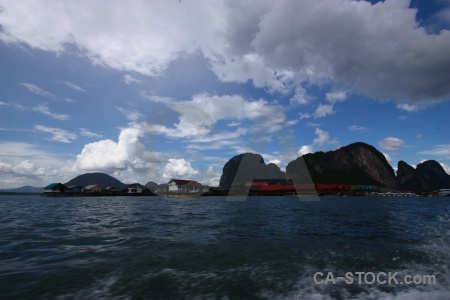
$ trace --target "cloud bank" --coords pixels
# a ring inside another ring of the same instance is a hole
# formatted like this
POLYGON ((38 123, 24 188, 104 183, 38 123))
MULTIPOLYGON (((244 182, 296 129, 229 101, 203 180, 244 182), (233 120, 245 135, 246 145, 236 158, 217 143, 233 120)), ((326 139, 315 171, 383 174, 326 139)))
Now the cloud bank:
MULTIPOLYGON (((450 55, 450 32, 446 30, 429 34, 416 20, 416 12, 407 0, 388 0, 374 4, 364 1, 336 0, 306 1, 259 1, 257 6, 253 1, 133 1, 131 5, 122 1, 109 1, 107 6, 101 1, 62 2, 54 6, 52 1, 12 1, 2 0, 0 6, 0 40, 6 43, 23 43, 31 47, 60 54, 74 48, 94 64, 122 71, 156 77, 161 76, 171 63, 182 55, 200 53, 205 57, 219 80, 226 82, 252 82, 255 86, 274 92, 293 95, 294 102, 301 103, 308 101, 300 88, 312 84, 329 84, 339 92, 332 92, 327 96, 330 101, 340 101, 346 97, 346 93, 359 93, 375 99, 392 100, 398 102, 400 108, 411 110, 450 98, 450 55)), ((48 97, 52 95, 29 84, 25 84, 30 91, 48 97)), ((330 114, 332 110, 321 109, 316 116, 330 114)), ((123 78, 128 83, 136 81, 129 75, 123 78)))

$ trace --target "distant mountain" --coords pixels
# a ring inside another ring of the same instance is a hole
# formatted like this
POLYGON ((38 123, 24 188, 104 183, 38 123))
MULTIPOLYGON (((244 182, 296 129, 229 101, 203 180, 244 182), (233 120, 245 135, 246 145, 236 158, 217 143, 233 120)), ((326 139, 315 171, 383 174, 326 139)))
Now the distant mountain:
POLYGON ((416 169, 401 160, 398 164, 397 177, 399 184, 399 188, 402 190, 407 190, 417 192, 429 192, 444 188, 450 188, 450 175, 445 172, 445 171, 439 163, 433 160, 429 160, 417 165, 416 169))
POLYGON ((85 173, 74 178, 65 184, 67 186, 71 186, 80 185, 84 187, 88 185, 97 184, 104 188, 111 186, 120 189, 124 188, 126 185, 112 176, 102 173, 85 173))
POLYGON ((259 179, 275 181, 286 181, 286 174, 280 170, 278 166, 272 163, 266 164, 262 156, 258 154, 248 153, 244 153, 236 156, 230 159, 223 167, 223 173, 220 179, 220 187, 230 187, 259 179))
POLYGON ((150 189, 152 191, 156 190, 159 186, 159 184, 152 181, 150 181, 146 183, 145 186, 146 187, 150 189))
POLYGON ((384 155, 372 146, 364 143, 358 142, 341 148, 334 151, 325 152, 318 152, 304 155, 289 163, 286 169, 288 178, 296 178, 299 172, 305 172, 302 169, 301 160, 303 159, 314 183, 336 183, 359 184, 364 184, 382 186, 390 188, 397 188, 397 181, 394 170, 387 161, 384 155))
POLYGON ((43 192, 43 188, 42 187, 25 186, 21 187, 12 189, 0 189, 0 192, 4 192, 21 193, 41 193, 43 192))

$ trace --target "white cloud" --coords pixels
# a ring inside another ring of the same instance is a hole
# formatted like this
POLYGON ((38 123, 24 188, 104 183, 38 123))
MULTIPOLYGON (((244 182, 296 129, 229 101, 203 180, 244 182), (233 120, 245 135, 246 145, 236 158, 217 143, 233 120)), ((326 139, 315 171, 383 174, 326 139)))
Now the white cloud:
POLYGON ((9 103, 4 102, 0 101, 0 106, 9 106, 9 103))
POLYGON ((60 178, 61 174, 56 171, 67 162, 58 155, 53 153, 48 153, 39 149, 34 145, 21 142, 0 142, 0 147, 2 150, 0 153, 0 188, 10 188, 19 187, 25 185, 44 186, 51 182, 61 181, 68 178, 60 178))
POLYGON ((308 119, 312 117, 309 113, 299 113, 300 118, 301 120, 306 119, 308 119))
POLYGON ((316 136, 317 134, 317 138, 313 139, 313 143, 310 145, 305 145, 301 146, 297 153, 299 155, 304 155, 310 153, 316 152, 316 148, 320 148, 324 146, 326 144, 335 144, 339 142, 334 138, 335 139, 330 139, 330 137, 329 133, 319 128, 316 128, 315 131, 316 136))
POLYGON ((0 39, 5 43, 26 44, 31 47, 60 54, 75 47, 94 64, 128 72, 133 72, 150 76, 160 76, 172 62, 182 55, 201 52, 221 81, 243 82, 252 81, 255 86, 283 93, 294 93, 293 101, 302 103, 308 100, 294 90, 300 86, 328 83, 337 88, 366 95, 372 98, 393 100, 399 103, 414 105, 418 103, 422 106, 449 99, 450 93, 449 78, 450 58, 447 53, 450 46, 450 32, 445 29, 430 35, 416 20, 416 10, 411 8, 408 0, 388 0, 372 4, 367 1, 333 0, 311 1, 259 1, 256 7, 253 2, 216 1, 212 2, 196 1, 137 1, 131 6, 121 1, 110 1, 107 6, 91 1, 72 3, 67 1, 55 7, 49 0, 29 2, 15 1, 4 2, 0 20, 1 28, 0 39), (99 8, 103 14, 98 15, 99 8))
POLYGON ((65 3, 54 8, 49 1, 37 1, 28 3, 4 3, 0 23, 4 29, 0 36, 5 43, 25 43, 34 48, 59 53, 65 52, 67 45, 75 44, 79 49, 81 53, 87 57, 95 64, 125 71, 131 71, 151 76, 156 76, 166 69, 169 64, 183 53, 191 53, 204 44, 205 51, 212 42, 213 32, 218 28, 216 24, 221 22, 220 11, 221 3, 205 3, 201 1, 190 1, 186 3, 180 3, 176 1, 138 1, 129 6, 120 1, 112 1, 106 6, 100 3, 92 2, 65 3), (16 22, 26 18, 28 22, 16 22), (102 14, 97 14, 100 9, 102 14), (82 14, 76 13, 83 10, 82 14))
POLYGON ((369 130, 365 127, 356 125, 353 125, 349 127, 350 132, 351 131, 358 132, 366 132, 369 130))
POLYGON ((207 177, 205 177, 201 180, 201 184, 210 186, 215 187, 219 186, 220 180, 222 174, 223 173, 214 171, 213 167, 209 166, 207 172, 207 177))
POLYGON ((41 88, 34 84, 28 83, 22 83, 22 85, 26 87, 29 91, 35 94, 45 97, 55 100, 57 98, 53 94, 41 88))
POLYGON ((290 103, 293 104, 308 104, 309 102, 309 98, 306 91, 303 87, 299 86, 295 89, 295 90, 294 94, 290 100, 290 103))
POLYGON ((450 166, 443 163, 440 163, 440 164, 443 168, 446 173, 450 175, 450 166))
POLYGON ((309 145, 303 145, 303 147, 302 145, 298 151, 298 155, 304 155, 309 153, 313 153, 314 151, 313 146, 309 145))
POLYGON ((199 136, 204 136, 211 133, 216 123, 223 120, 232 120, 232 125, 246 121, 254 122, 251 127, 254 132, 263 132, 272 133, 278 131, 292 123, 288 122, 282 106, 269 104, 266 100, 247 100, 239 95, 223 95, 221 96, 202 93, 193 96, 192 100, 186 101, 171 102, 164 110, 154 112, 154 118, 150 117, 149 120, 153 124, 147 124, 146 129, 147 132, 163 134, 171 138, 189 138, 199 136), (168 116, 165 118, 160 117, 164 114, 168 116), (176 116, 172 115, 175 111, 176 116))
POLYGON ((177 178, 188 179, 194 176, 199 172, 195 170, 194 170, 189 162, 184 159, 169 159, 164 169, 163 178, 169 179, 172 178, 177 178))
POLYGON ((148 92, 144 92, 141 92, 141 96, 145 99, 155 103, 164 103, 166 104, 171 103, 176 101, 174 99, 169 97, 165 97, 154 95, 148 92))
POLYGON ((124 82, 128 85, 132 83, 138 83, 142 81, 134 77, 129 74, 125 74, 123 78, 124 82))
POLYGON ((191 101, 187 101, 186 104, 195 106, 207 113, 212 118, 216 121, 226 119, 235 119, 239 120, 248 119, 254 119, 262 116, 266 116, 273 112, 275 107, 271 105, 266 101, 261 99, 259 100, 251 101, 245 100, 241 95, 225 95, 221 96, 204 93, 195 95, 191 101))
POLYGON ((33 107, 28 107, 17 103, 13 103, 11 104, 16 110, 20 111, 24 111, 29 110, 38 112, 49 116, 55 119, 60 120, 68 120, 72 117, 66 114, 62 114, 51 112, 47 104, 39 104, 33 107))
POLYGON ((280 166, 281 162, 281 160, 277 159, 272 159, 268 161, 269 165, 271 163, 278 165, 276 166, 280 166))
POLYGON ((77 85, 71 82, 65 81, 63 83, 74 90, 87 94, 89 93, 84 89, 77 85))
POLYGON ((405 142, 402 140, 398 138, 394 137, 388 137, 378 142, 378 144, 382 149, 390 151, 398 151, 403 146, 405 142))
POLYGON ((333 103, 345 101, 347 97, 347 93, 344 91, 332 91, 334 92, 329 92, 324 95, 326 95, 326 99, 330 102, 333 103))
POLYGON ((105 170, 126 169, 130 163, 134 161, 136 156, 136 145, 137 147, 139 129, 138 127, 122 128, 118 138, 118 142, 115 142, 109 139, 86 144, 79 155, 77 155, 75 165, 78 169, 85 170, 94 170, 101 171, 105 170))
POLYGON ((52 135, 51 140, 54 141, 65 143, 70 143, 77 138, 76 134, 70 132, 59 128, 54 128, 41 125, 36 125, 35 124, 34 129, 45 133, 49 133, 52 135))
POLYGON ((229 127, 236 127, 242 124, 240 123, 242 122, 231 122, 226 125, 229 127))
POLYGON ((336 112, 333 110, 333 106, 332 104, 328 105, 320 104, 316 109, 314 115, 315 118, 319 118, 324 117, 328 115, 334 114, 336 112))
POLYGON ((450 158, 450 144, 440 144, 442 145, 437 145, 432 148, 433 149, 421 151, 417 154, 431 155, 445 157, 450 158))
POLYGON ((321 128, 316 128, 315 133, 318 137, 313 140, 313 144, 316 145, 322 146, 327 142, 331 139, 330 138, 329 133, 325 131, 320 129, 321 128))
POLYGON ((92 132, 85 128, 79 128, 80 132, 80 135, 83 136, 93 138, 101 138, 104 137, 100 134, 92 132))
POLYGON ((399 103, 401 104, 397 104, 397 108, 408 112, 416 112, 421 110, 425 108, 425 106, 423 105, 417 104, 399 103))
POLYGON ((385 157, 388 162, 391 163, 393 162, 393 160, 390 155, 386 153, 382 153, 385 157))
POLYGON ((38 104, 37 106, 33 108, 33 110, 49 116, 56 119, 61 120, 69 120, 70 118, 70 116, 66 114, 62 114, 50 112, 50 111, 47 105, 43 104, 38 104))
POLYGON ((133 122, 135 122, 144 117, 143 114, 142 114, 136 110, 124 109, 126 108, 118 107, 116 105, 116 109, 125 115, 127 119, 133 122))

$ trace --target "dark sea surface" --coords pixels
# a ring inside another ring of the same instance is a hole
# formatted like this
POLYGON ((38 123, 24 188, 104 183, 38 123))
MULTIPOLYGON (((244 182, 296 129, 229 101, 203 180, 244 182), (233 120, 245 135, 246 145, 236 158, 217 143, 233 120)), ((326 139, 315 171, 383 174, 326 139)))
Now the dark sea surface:
POLYGON ((0 299, 450 299, 450 198, 394 197, 324 197, 319 201, 301 201, 293 197, 248 197, 246 201, 229 201, 224 197, 204 197, 193 199, 164 199, 157 197, 44 198, 37 196, 0 196, 0 299), (322 281, 330 271, 336 276, 344 276, 346 272, 397 272, 399 281, 406 275, 435 275, 436 284, 358 284, 356 278, 352 285, 342 280, 325 284, 314 284, 315 272, 323 272, 322 281))

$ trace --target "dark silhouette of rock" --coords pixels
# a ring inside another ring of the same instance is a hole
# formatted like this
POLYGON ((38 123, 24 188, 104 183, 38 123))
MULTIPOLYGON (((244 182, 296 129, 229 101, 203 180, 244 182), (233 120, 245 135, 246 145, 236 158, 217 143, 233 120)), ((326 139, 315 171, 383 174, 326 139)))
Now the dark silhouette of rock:
POLYGON ((152 181, 150 181, 146 183, 145 186, 147 188, 152 191, 156 190, 159 186, 159 184, 152 181))
POLYGON ((269 180, 273 182, 277 180, 284 181, 286 180, 286 174, 280 170, 276 164, 271 163, 266 165, 261 155, 250 153, 244 153, 236 156, 230 159, 223 167, 223 173, 220 180, 220 187, 229 187, 238 185, 260 179, 261 180, 269 180))
POLYGON ((427 187, 426 191, 432 191, 444 188, 450 188, 450 175, 446 173, 442 166, 436 161, 432 160, 429 160, 424 162, 417 165, 416 170, 419 175, 423 178, 426 183, 427 187))
POLYGON ((430 192, 445 188, 450 188, 450 175, 446 173, 442 166, 437 162, 433 160, 429 160, 417 165, 416 169, 401 160, 398 164, 397 178, 399 183, 399 189, 407 191, 412 191, 417 193, 426 192, 430 192))
POLYGON ((411 191, 419 193, 428 189, 427 184, 422 176, 414 168, 403 161, 399 161, 397 171, 397 177, 399 189, 405 191, 411 191))
POLYGON ((391 188, 397 188, 397 180, 394 171, 387 161, 384 155, 372 146, 364 143, 358 142, 341 148, 335 151, 323 152, 318 152, 304 155, 289 163, 286 168, 287 177, 301 183, 302 178, 308 178, 305 168, 305 165, 314 183, 335 183, 358 184, 364 184, 381 186, 391 188))
POLYGON ((123 189, 126 185, 112 176, 102 173, 85 173, 74 178, 65 184, 67 186, 71 186, 80 185, 84 187, 88 185, 97 184, 104 188, 111 186, 119 189, 123 189))

